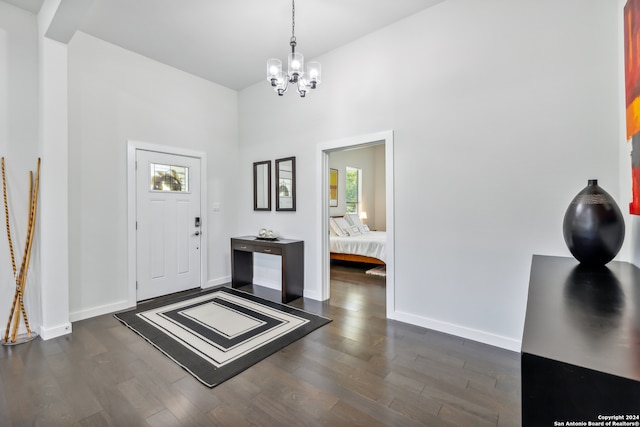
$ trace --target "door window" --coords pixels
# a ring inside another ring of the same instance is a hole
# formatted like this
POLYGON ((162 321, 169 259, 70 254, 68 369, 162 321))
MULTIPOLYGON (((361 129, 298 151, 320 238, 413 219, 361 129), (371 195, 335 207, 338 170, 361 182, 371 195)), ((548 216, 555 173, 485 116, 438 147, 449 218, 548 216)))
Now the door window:
POLYGON ((189 167, 154 163, 150 163, 150 191, 157 191, 182 192, 189 192, 189 167))

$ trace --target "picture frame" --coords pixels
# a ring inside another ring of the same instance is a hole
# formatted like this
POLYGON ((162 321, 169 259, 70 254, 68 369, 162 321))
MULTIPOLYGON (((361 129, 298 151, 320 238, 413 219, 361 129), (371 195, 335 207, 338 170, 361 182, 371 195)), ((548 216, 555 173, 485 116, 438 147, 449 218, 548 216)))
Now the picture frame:
POLYGON ((640 0, 628 0, 624 7, 624 48, 625 78, 626 138, 631 144, 631 168, 632 200, 629 204, 629 213, 633 215, 640 215, 640 90, 640 55, 638 54, 640 30, 640 0))
POLYGON ((271 191, 272 187, 271 176, 271 160, 266 161, 253 162, 253 195, 254 211, 271 211, 271 191))
POLYGON ((338 170, 330 168, 329 173, 329 207, 338 207, 338 170))
POLYGON ((275 180, 276 190, 276 211, 296 211, 296 161, 295 157, 288 157, 275 160, 275 172, 276 176, 275 180))

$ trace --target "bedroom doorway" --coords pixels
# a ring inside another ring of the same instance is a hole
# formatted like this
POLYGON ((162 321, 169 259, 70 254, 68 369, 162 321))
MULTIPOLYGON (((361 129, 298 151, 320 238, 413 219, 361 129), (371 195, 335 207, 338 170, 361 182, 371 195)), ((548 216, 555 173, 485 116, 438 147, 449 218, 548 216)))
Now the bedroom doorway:
MULTIPOLYGON (((375 202, 383 204, 376 209, 372 201, 367 207, 373 215, 368 212, 363 215, 363 208, 359 210, 360 217, 371 229, 386 229, 385 263, 386 267, 386 312, 387 318, 394 319, 395 305, 394 231, 393 222, 394 215, 393 196, 393 131, 386 131, 373 134, 362 135, 324 143, 317 146, 318 172, 317 177, 318 193, 321 197, 318 201, 319 220, 317 227, 321 244, 321 250, 318 255, 318 263, 320 267, 318 273, 318 281, 322 284, 321 293, 321 299, 326 300, 330 298, 330 253, 329 235, 330 231, 329 220, 333 214, 339 211, 339 200, 346 200, 338 194, 337 207, 334 189, 330 189, 332 174, 330 163, 330 156, 358 149, 374 148, 378 150, 383 150, 383 165, 385 173, 374 185, 384 187, 384 196, 375 202)), ((362 201, 372 197, 365 194, 362 201)), ((367 176, 365 171, 362 176, 367 176)))

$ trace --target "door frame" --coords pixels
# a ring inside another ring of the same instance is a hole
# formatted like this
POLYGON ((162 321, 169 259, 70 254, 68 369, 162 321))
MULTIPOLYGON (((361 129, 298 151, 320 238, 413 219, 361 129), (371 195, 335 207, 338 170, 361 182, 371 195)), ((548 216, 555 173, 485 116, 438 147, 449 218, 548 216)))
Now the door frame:
POLYGON ((318 221, 316 225, 317 239, 321 244, 321 250, 317 252, 316 262, 320 267, 317 272, 316 281, 321 284, 321 301, 330 299, 330 269, 329 246, 329 223, 330 213, 328 188, 329 190, 329 153, 350 148, 364 147, 384 144, 385 148, 386 226, 387 237, 386 248, 386 316, 390 319, 395 319, 395 262, 394 193, 394 136, 391 130, 370 134, 360 135, 338 140, 321 143, 316 146, 317 171, 316 176, 316 192, 319 196, 317 203, 318 221))
POLYGON ((176 147, 167 146, 132 140, 127 140, 127 202, 128 206, 127 219, 128 263, 128 285, 127 302, 129 307, 135 307, 137 303, 136 287, 137 265, 137 246, 136 229, 137 207, 136 176, 136 150, 151 151, 173 155, 192 157, 200 159, 200 195, 201 229, 200 262, 200 288, 204 288, 207 278, 207 241, 208 237, 207 204, 207 164, 205 152, 176 147))

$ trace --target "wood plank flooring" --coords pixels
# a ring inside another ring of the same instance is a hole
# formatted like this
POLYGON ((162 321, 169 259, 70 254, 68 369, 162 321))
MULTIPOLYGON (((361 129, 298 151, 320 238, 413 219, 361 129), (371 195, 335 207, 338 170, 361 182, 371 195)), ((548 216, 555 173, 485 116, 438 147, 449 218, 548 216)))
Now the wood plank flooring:
MULTIPOLYGON (((332 322, 213 389, 204 386, 149 344, 109 315, 74 323, 72 335, 46 341, 39 339, 26 344, 0 348, 0 425, 29 426, 245 426, 520 426, 520 354, 386 319, 384 278, 366 275, 361 266, 332 265, 331 303, 300 299, 291 305, 332 318, 332 322)), ((255 293, 270 297, 274 291, 256 287, 255 293)))

